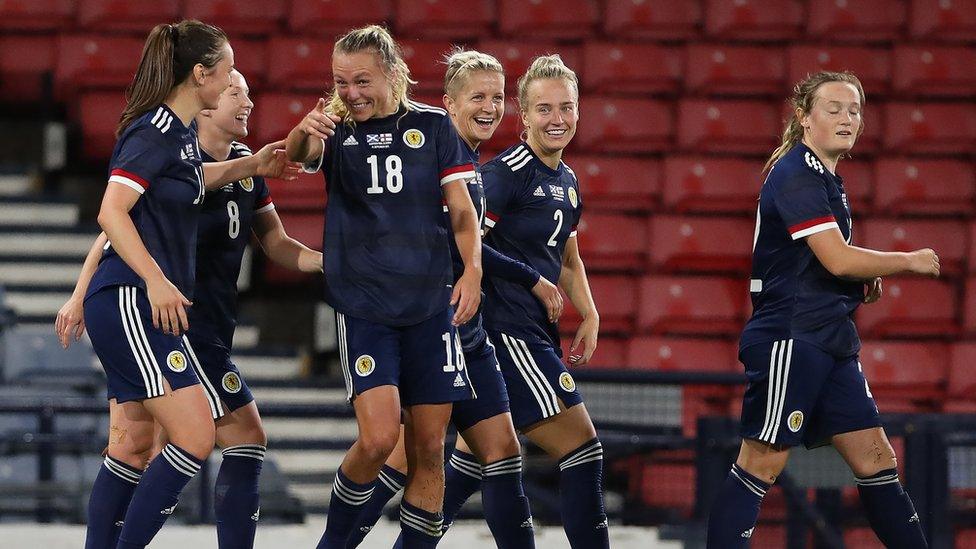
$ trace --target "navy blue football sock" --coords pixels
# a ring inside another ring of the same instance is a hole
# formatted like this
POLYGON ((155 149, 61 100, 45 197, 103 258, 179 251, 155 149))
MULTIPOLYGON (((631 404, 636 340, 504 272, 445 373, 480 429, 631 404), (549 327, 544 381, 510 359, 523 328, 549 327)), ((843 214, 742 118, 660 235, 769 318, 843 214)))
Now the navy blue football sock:
POLYGON ((165 446, 162 451, 148 466, 134 493, 125 517, 117 549, 142 549, 150 542, 175 509, 181 492, 185 486, 200 469, 203 462, 171 442, 165 446))
POLYGON ((266 446, 246 444, 226 448, 222 451, 223 459, 216 479, 214 504, 218 541, 219 549, 249 549, 253 547, 257 522, 260 514, 258 485, 266 450, 266 446))
POLYGON ((344 549, 352 531, 356 525, 360 513, 373 493, 373 483, 365 484, 358 484, 347 478, 340 468, 337 472, 329 505, 326 529, 318 544, 316 549, 344 549))
POLYGON ((707 548, 724 549, 747 548, 759 515, 760 507, 763 498, 771 486, 742 469, 738 464, 734 464, 712 506, 708 522, 707 537, 707 548))
POLYGON ((403 497, 400 507, 401 540, 403 549, 430 549, 435 547, 441 538, 443 526, 443 515, 439 513, 433 513, 419 508, 411 504, 403 497))
POLYGON ((531 513, 528 500, 524 494, 522 483, 522 457, 518 455, 488 464, 483 467, 482 499, 486 521, 493 535, 496 545, 500 549, 526 549, 535 547, 531 513))
POLYGON ((892 549, 920 549, 928 547, 918 516, 910 497, 903 489, 895 469, 887 469, 869 477, 856 479, 857 488, 870 525, 882 543, 892 549))
POLYGON ((598 439, 594 438, 559 459, 560 479, 560 511, 564 529, 573 549, 592 549, 609 548, 608 522, 604 507, 602 485, 602 473, 603 457, 602 446, 598 439))
POLYGON ((457 514, 469 498, 481 488, 482 482, 481 465, 473 455, 454 448, 452 455, 445 466, 445 489, 443 509, 445 530, 449 528, 457 514))
POLYGON ((85 549, 114 549, 117 544, 126 512, 136 487, 140 480, 142 472, 107 455, 92 487, 87 512, 87 529, 85 549))
POLYGON ((406 475, 389 466, 384 465, 381 470, 371 496, 360 513, 355 526, 351 532, 345 547, 349 549, 354 549, 360 545, 365 537, 378 521, 387 503, 399 492, 404 489, 406 481, 406 475))

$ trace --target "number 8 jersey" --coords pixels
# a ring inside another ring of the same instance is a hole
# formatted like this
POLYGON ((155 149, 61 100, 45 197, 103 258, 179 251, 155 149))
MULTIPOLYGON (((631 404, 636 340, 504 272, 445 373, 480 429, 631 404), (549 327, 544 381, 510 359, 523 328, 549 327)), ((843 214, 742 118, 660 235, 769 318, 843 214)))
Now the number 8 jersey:
POLYGON ((449 307, 452 277, 448 222, 443 210, 442 185, 475 176, 474 169, 445 110, 411 101, 410 107, 387 117, 371 119, 354 125, 342 124, 337 127, 335 135, 326 141, 321 166, 326 179, 328 199, 323 243, 326 301, 340 313, 390 326, 408 326, 425 320, 449 307))

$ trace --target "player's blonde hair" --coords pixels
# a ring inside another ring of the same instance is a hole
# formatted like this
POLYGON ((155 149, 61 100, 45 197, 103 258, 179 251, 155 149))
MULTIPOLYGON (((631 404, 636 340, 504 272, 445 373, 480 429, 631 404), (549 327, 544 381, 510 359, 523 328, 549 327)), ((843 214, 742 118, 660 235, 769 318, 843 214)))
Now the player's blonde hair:
MULTIPOLYGON (((786 122, 781 144, 772 153, 763 169, 764 172, 768 171, 774 164, 803 139, 803 129, 799 117, 807 115, 812 111, 817 92, 822 85, 832 82, 839 82, 851 84, 857 89, 859 95, 862 109, 867 102, 861 81, 852 73, 848 71, 841 72, 821 71, 807 77, 796 84, 793 89, 793 93, 789 100, 789 104, 793 107, 791 115, 786 122)), ((864 129, 863 117, 857 136, 859 137, 864 129)))
MULTIPOLYGON (((338 53, 349 54, 364 51, 370 51, 377 56, 378 62, 386 77, 390 80, 394 103, 401 107, 409 109, 408 96, 410 84, 417 84, 410 77, 410 71, 403 57, 402 51, 387 29, 378 25, 370 25, 365 27, 355 29, 338 38, 334 46, 333 55, 338 53)), ((334 88, 329 101, 328 110, 348 123, 351 119, 350 113, 334 88)))
POLYGON ((447 95, 454 97, 463 87, 472 73, 480 71, 492 72, 504 75, 504 69, 500 62, 492 55, 474 50, 465 50, 462 46, 457 46, 445 55, 443 61, 448 66, 445 73, 444 90, 447 95))
POLYGON ((126 104, 116 129, 117 137, 139 116, 161 104, 173 89, 189 77, 198 63, 209 69, 213 67, 223 58, 222 46, 229 41, 226 35, 220 28, 195 20, 184 20, 177 24, 160 24, 153 28, 146 39, 137 70, 125 93, 126 104))
POLYGON ((527 71, 517 81, 518 98, 520 109, 524 112, 528 105, 528 88, 533 81, 545 79, 562 79, 570 83, 576 95, 578 101, 579 95, 577 75, 573 70, 566 66, 558 54, 535 57, 527 71))

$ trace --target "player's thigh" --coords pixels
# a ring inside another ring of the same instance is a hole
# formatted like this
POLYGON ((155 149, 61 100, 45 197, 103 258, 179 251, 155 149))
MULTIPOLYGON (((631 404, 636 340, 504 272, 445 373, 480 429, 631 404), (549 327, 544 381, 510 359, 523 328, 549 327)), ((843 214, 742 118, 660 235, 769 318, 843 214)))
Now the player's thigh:
POLYGON ((401 350, 401 394, 404 406, 441 404, 470 399, 474 394, 457 330, 452 323, 453 310, 449 307, 429 318, 417 324, 402 328, 400 332, 401 350))
POLYGON ((266 446, 267 439, 256 402, 252 401, 247 404, 234 410, 229 410, 215 423, 216 429, 216 442, 219 447, 224 448, 245 444, 266 446))
POLYGON ((140 470, 144 469, 150 459, 154 436, 154 420, 152 416, 139 401, 132 401, 120 403, 112 398, 109 402, 109 412, 110 418, 107 454, 140 470))
POLYGON ((890 443, 882 427, 874 427, 835 435, 831 439, 832 444, 848 464, 856 476, 862 478, 874 475, 881 471, 896 468, 897 464, 895 452, 890 443))
POLYGON ((395 447, 400 437, 401 427, 401 402, 398 387, 390 385, 381 385, 356 396, 352 403, 357 421, 359 431, 358 442, 377 453, 388 455, 395 447))
POLYGON ((215 437, 215 429, 209 404, 200 383, 190 386, 172 390, 168 388, 165 396, 144 401, 145 406, 165 431, 170 441, 200 459, 205 459, 213 448, 215 437))
POLYGON ((523 433, 535 444, 541 448, 550 456, 558 459, 596 437, 596 432, 591 419, 584 404, 580 403, 563 411, 556 415, 522 429, 523 433))
POLYGON ((484 465, 506 458, 520 454, 520 447, 515 429, 512 422, 511 413, 502 413, 480 421, 464 431, 460 433, 458 444, 467 443, 471 453, 476 456, 480 463, 484 465))

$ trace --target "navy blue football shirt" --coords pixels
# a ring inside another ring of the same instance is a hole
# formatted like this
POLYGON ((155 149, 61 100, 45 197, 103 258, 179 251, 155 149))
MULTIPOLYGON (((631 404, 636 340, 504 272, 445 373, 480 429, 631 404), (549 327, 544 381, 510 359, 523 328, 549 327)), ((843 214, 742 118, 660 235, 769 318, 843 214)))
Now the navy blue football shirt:
MULTIPOLYGON (((255 176, 243 179, 206 193, 200 218, 197 241, 196 274, 196 291, 193 306, 189 308, 190 337, 217 338, 227 349, 231 349, 237 318, 237 282, 245 249, 250 238, 254 216, 274 209, 269 189, 263 178, 255 176)), ((252 154, 250 149, 242 143, 233 142, 227 161, 252 154)), ((215 162, 210 155, 202 151, 203 162, 215 162)))
MULTIPOLYGON (((193 299, 197 226, 204 195, 204 178, 195 121, 186 127, 169 107, 162 105, 135 119, 117 140, 110 162, 110 184, 123 184, 142 194, 129 214, 145 246, 164 274, 188 299, 193 299)), ((109 243, 90 284, 87 296, 111 285, 129 285, 145 288, 145 282, 122 260, 109 243)))
POLYGON ((859 350, 860 342, 851 316, 864 297, 863 281, 845 280, 833 275, 822 265, 804 239, 820 231, 838 228, 847 242, 852 243, 852 223, 848 201, 841 178, 829 172, 813 151, 801 143, 795 146, 772 167, 760 191, 750 288, 754 311, 742 334, 740 348, 777 340, 795 338, 815 345, 839 357, 851 356, 859 350))
POLYGON ((342 314, 392 326, 412 325, 427 319, 449 307, 452 273, 448 222, 443 210, 442 184, 475 177, 475 171, 445 110, 411 101, 410 110, 402 109, 392 115, 337 127, 335 135, 326 141, 322 162, 328 194, 323 245, 326 301, 342 314))
MULTIPOLYGON (((480 168, 487 206, 485 223, 489 228, 485 240, 488 245, 506 256, 529 265, 550 281, 557 281, 561 272, 563 256, 568 238, 575 237, 582 210, 578 181, 574 173, 562 162, 555 171, 538 159, 527 144, 521 143, 508 149, 480 168)), ((550 345, 559 352, 558 324, 549 322, 545 306, 534 297, 529 289, 515 282, 490 277, 483 280, 486 296, 484 310, 486 326, 535 343, 550 345)))

